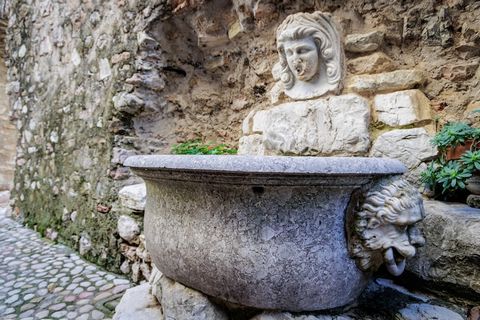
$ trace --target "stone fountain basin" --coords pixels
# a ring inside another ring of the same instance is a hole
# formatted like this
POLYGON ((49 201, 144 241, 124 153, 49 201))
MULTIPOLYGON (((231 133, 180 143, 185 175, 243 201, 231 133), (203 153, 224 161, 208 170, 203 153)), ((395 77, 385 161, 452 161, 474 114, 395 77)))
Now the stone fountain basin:
POLYGON ((406 169, 399 161, 385 158, 302 157, 210 156, 151 155, 129 157, 124 164, 145 180, 147 188, 147 202, 145 212, 145 235, 148 249, 157 268, 167 276, 185 285, 222 300, 256 308, 301 311, 329 309, 345 305, 356 299, 365 287, 370 275, 358 269, 347 248, 346 212, 354 192, 363 186, 378 179, 403 173, 406 169))

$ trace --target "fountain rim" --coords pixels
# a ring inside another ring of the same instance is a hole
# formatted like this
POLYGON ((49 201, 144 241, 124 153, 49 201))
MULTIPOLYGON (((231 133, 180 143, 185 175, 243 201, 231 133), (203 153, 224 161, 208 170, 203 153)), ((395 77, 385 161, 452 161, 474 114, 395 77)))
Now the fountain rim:
POLYGON ((373 176, 398 175, 407 172, 404 164, 396 159, 368 157, 335 157, 299 156, 263 156, 241 155, 136 155, 126 159, 123 165, 132 168, 138 175, 139 171, 150 171, 196 173, 224 174, 240 175, 238 174, 257 175, 332 176, 373 176))

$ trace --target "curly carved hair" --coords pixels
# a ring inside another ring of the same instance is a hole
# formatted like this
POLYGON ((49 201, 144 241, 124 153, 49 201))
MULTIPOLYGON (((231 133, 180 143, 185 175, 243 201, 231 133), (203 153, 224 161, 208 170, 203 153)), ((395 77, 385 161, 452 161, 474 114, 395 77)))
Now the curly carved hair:
MULTIPOLYGON (((362 270, 375 269, 382 263, 379 250, 384 250, 388 248, 375 247, 382 242, 373 242, 376 244, 373 248, 370 242, 366 240, 365 234, 372 230, 385 225, 395 225, 400 233, 408 233, 409 228, 424 217, 424 211, 422 199, 417 189, 404 179, 400 177, 393 177, 382 181, 374 186, 366 195, 361 207, 356 209, 354 220, 354 226, 355 234, 351 242, 351 251, 353 256, 357 258, 357 262, 362 270)), ((409 256, 415 254, 414 246, 418 243, 412 243, 412 239, 410 239, 410 245, 404 246, 409 256)), ((384 237, 390 237, 386 233, 384 237)))

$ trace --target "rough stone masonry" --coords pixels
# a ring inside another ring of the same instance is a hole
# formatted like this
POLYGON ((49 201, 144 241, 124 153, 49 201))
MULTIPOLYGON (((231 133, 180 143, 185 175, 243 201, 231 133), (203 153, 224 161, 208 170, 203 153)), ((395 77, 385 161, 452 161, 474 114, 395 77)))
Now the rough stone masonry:
POLYGON ((168 153, 172 143, 197 138, 235 145, 241 136, 252 140, 261 138, 259 133, 241 133, 242 121, 249 113, 258 114, 271 107, 270 96, 275 80, 270 71, 277 59, 276 46, 271 36, 278 25, 289 13, 319 11, 331 12, 340 26, 346 44, 347 76, 344 92, 355 92, 368 101, 371 116, 368 131, 373 144, 368 151, 389 155, 392 151, 378 144, 382 141, 396 141, 397 149, 410 153, 412 140, 422 146, 422 156, 411 159, 413 174, 432 153, 428 148, 426 135, 437 123, 469 117, 476 121, 468 112, 478 107, 480 38, 479 33, 480 3, 472 0, 458 0, 441 3, 419 2, 351 0, 338 5, 337 1, 258 1, 255 6, 242 0, 178 1, 149 0, 141 2, 131 0, 107 1, 14 0, 10 6, 7 40, 9 67, 7 89, 14 123, 18 131, 15 181, 13 192, 15 214, 24 216, 27 224, 43 234, 79 250, 84 257, 110 269, 135 274, 140 279, 148 274, 148 255, 134 253, 141 245, 142 211, 124 207, 118 199, 118 192, 122 187, 139 183, 123 165, 124 158, 133 154, 168 153), (122 214, 137 222, 140 233, 133 243, 120 237, 117 227, 122 214), (401 101, 407 117, 397 118, 388 107, 391 101, 401 101), (429 109, 432 115, 426 119, 421 111, 429 109), (386 101, 377 109, 374 101, 386 101))

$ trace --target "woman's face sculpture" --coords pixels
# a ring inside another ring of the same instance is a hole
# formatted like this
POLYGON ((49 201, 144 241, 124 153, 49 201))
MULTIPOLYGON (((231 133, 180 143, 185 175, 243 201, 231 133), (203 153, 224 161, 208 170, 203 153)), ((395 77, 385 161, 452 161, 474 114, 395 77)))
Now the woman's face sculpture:
POLYGON ((318 74, 319 62, 319 56, 316 44, 311 37, 308 37, 296 40, 289 40, 284 42, 284 50, 289 69, 290 69, 296 79, 306 82, 312 79, 318 74))
MULTIPOLYGON (((330 15, 319 12, 312 13, 299 13, 288 16, 279 26, 276 31, 277 47, 279 55, 279 60, 272 70, 274 78, 277 83, 272 90, 278 94, 283 91, 289 97, 296 100, 304 100, 319 97, 329 92, 337 93, 341 90, 344 73, 344 56, 340 36, 330 15)), ((271 95, 274 100, 279 97, 271 95)))

